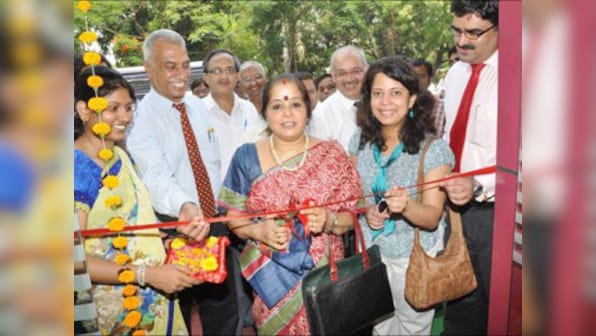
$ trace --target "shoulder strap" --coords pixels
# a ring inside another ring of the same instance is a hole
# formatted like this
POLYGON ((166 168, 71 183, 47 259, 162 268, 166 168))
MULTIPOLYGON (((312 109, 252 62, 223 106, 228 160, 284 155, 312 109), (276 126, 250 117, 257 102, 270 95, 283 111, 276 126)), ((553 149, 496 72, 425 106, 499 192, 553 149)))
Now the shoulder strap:
MULTIPOLYGON (((418 168, 417 177, 417 184, 419 185, 423 183, 424 181, 424 168, 425 156, 430 146, 436 139, 436 137, 430 137, 425 143, 421 151, 418 168)), ((419 186, 417 187, 416 202, 420 203, 422 201, 421 197, 422 193, 421 187, 419 186)))

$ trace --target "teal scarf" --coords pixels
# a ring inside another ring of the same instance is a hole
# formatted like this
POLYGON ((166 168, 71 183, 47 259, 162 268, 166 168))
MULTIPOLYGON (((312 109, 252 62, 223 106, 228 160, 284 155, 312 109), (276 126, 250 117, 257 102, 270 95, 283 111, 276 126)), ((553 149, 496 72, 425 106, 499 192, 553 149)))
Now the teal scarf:
MULTIPOLYGON (((372 190, 375 195, 375 203, 378 203, 382 199, 388 188, 387 186, 386 169, 401 156, 404 146, 401 142, 393 151, 390 156, 384 164, 382 164, 382 159, 380 150, 376 144, 372 145, 375 160, 378 170, 372 184, 372 190)), ((386 219, 384 223, 384 228, 377 230, 372 230, 372 239, 374 239, 384 231, 386 237, 387 236, 394 232, 396 227, 396 221, 391 219, 386 219)))

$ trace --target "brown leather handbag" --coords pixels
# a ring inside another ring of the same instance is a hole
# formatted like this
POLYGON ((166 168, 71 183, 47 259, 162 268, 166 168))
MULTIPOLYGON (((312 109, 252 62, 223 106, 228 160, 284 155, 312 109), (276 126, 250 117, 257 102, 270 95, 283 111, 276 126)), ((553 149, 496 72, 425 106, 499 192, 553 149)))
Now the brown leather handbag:
MULTIPOLYGON (((449 215, 451 227, 451 234, 444 252, 435 258, 428 256, 420 245, 418 228, 416 228, 414 242, 406 275, 405 297, 412 307, 419 310, 428 309, 439 303, 450 301, 462 297, 471 292, 477 287, 477 283, 464 237, 460 214, 449 208, 449 215)), ((418 184, 423 183, 424 156, 434 139, 429 139, 422 150, 418 171, 418 184)), ((421 202, 421 191, 419 186, 416 201, 421 202)))

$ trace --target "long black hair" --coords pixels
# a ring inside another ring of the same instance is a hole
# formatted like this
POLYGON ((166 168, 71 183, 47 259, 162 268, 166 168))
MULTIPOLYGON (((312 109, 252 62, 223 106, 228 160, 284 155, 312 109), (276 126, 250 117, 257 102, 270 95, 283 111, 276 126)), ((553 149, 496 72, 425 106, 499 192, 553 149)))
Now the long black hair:
MULTIPOLYGON (((98 96, 103 97, 111 93, 120 88, 126 89, 130 95, 131 99, 135 100, 135 94, 133 88, 123 76, 115 70, 102 66, 97 66, 95 69, 95 75, 99 76, 103 79, 104 83, 98 90, 98 96)), ((75 83, 74 98, 75 103, 74 126, 74 139, 76 140, 84 132, 84 126, 82 121, 76 110, 76 102, 83 101, 86 103, 90 98, 95 97, 95 93, 92 87, 87 84, 87 79, 93 75, 91 67, 82 72, 78 77, 75 83)))
POLYGON ((435 104, 435 100, 431 93, 420 86, 418 78, 412 67, 406 59, 402 57, 386 57, 372 64, 367 71, 362 89, 362 98, 358 105, 357 118, 357 124, 362 130, 360 142, 360 149, 368 142, 375 144, 382 150, 386 149, 385 139, 382 136, 380 123, 373 115, 370 104, 370 94, 372 85, 376 75, 382 73, 391 78, 399 82, 409 91, 410 95, 417 95, 416 100, 412 108, 414 112, 413 118, 406 116, 398 135, 399 140, 404 144, 404 151, 410 154, 416 154, 420 149, 420 145, 428 133, 435 133, 435 128, 432 119, 432 112, 435 104))

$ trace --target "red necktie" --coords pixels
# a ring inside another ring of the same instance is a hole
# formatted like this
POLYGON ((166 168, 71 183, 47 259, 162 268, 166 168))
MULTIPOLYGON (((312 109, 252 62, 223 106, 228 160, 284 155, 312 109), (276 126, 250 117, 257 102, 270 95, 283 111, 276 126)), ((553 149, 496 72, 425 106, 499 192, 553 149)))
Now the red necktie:
POLYGON ((476 88, 477 87, 481 71, 485 64, 472 64, 472 73, 465 89, 458 111, 456 118, 450 132, 450 144, 455 156, 455 166, 453 170, 455 172, 459 172, 463 148, 465 140, 470 111, 472 102, 476 88))
POLYGON ((199 151, 199 148, 186 111, 184 103, 173 105, 181 114, 181 124, 192 169, 199 198, 201 208, 204 216, 210 218, 214 216, 215 212, 215 203, 209 177, 199 151))

